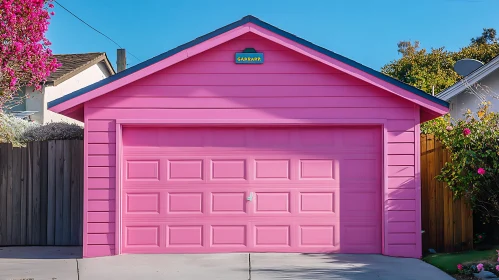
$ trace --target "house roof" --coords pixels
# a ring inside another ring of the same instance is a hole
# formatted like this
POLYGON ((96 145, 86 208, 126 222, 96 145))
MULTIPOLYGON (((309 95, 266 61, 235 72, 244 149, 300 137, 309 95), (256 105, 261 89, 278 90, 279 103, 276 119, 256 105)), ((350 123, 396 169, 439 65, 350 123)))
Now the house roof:
POLYGON ((499 68, 499 56, 497 56, 484 65, 474 71, 453 85, 438 94, 438 97, 444 100, 448 101, 453 97, 465 91, 469 86, 474 84, 478 82, 499 68))
POLYGON ((59 84, 68 79, 87 69, 92 66, 102 61, 106 66, 111 75, 115 74, 115 72, 107 57, 106 53, 84 53, 80 54, 60 54, 54 55, 58 62, 62 64, 59 68, 48 77, 46 82, 55 85, 59 84))
POLYGON ((424 92, 420 90, 336 53, 321 47, 271 25, 253 16, 249 15, 237 21, 159 55, 98 82, 49 102, 48 107, 55 112, 62 113, 75 118, 75 111, 81 111, 78 106, 94 98, 151 74, 206 50, 250 32, 254 33, 285 46, 368 82, 376 85, 405 98, 427 109, 432 117, 444 114, 448 111, 449 104, 445 101, 424 92))

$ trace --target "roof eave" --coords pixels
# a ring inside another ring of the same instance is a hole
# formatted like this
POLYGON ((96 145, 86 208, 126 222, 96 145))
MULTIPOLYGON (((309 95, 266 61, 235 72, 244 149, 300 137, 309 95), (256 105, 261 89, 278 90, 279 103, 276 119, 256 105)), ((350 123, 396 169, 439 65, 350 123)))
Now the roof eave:
POLYGON ((249 22, 248 16, 247 16, 240 20, 220 28, 214 31, 199 37, 193 40, 154 57, 115 74, 107 78, 90 85, 54 100, 48 103, 48 108, 59 114, 66 109, 58 109, 59 105, 77 97, 114 82, 126 76, 128 76, 140 71, 168 58, 172 57, 190 49, 191 48, 210 39, 240 27, 249 22))
POLYGON ((109 71, 110 75, 114 75, 116 73, 115 72, 108 59, 106 54, 105 53, 101 53, 100 55, 89 61, 81 66, 66 74, 52 81, 50 81, 54 87, 66 81, 84 71, 92 66, 97 64, 103 61, 106 66, 107 70, 109 71))
MULTIPOLYGON (((194 40, 123 71, 115 75, 80 90, 67 95, 53 101, 48 104, 49 108, 56 112, 65 111, 71 107, 83 102, 85 102, 97 96, 84 98, 79 96, 87 94, 116 81, 126 76, 132 75, 141 76, 135 72, 144 73, 148 71, 143 70, 164 60, 169 59, 175 60, 172 64, 186 59, 192 55, 207 50, 200 47, 194 48, 192 47, 206 43, 208 40, 237 29, 248 23, 252 24, 279 36, 292 41, 321 55, 349 66, 376 78, 384 83, 386 89, 392 92, 407 92, 412 94, 408 99, 439 114, 444 114, 448 112, 449 103, 379 72, 363 65, 305 40, 262 21, 252 16, 247 16, 242 19, 198 38, 194 40), (173 58, 184 51, 186 51, 185 55, 181 57, 173 58), (79 98, 63 106, 63 104, 74 98, 79 98)), ((114 89, 111 85, 101 90, 102 94, 114 89)), ((126 84, 117 82, 115 88, 122 86, 126 84)), ((250 31, 248 27, 248 31, 242 32, 239 36, 250 31)), ((129 82, 133 81, 133 77, 129 82)))
POLYGON ((443 91, 437 95, 437 96, 443 100, 448 101, 453 97, 465 91, 469 86, 474 84, 480 81, 491 73, 499 68, 499 56, 496 57, 470 74, 443 91))
POLYGON ((280 29, 266 23, 258 20, 258 24, 251 22, 258 28, 262 28, 254 33, 291 49, 320 62, 365 81, 378 87, 409 100, 414 103, 434 111, 439 114, 446 114, 449 110, 449 103, 434 96, 428 94, 420 90, 366 66, 321 47, 280 29), (272 34, 276 34, 283 37, 287 42, 280 39, 274 40, 272 34), (304 51, 299 49, 301 45, 309 50, 304 51), (298 48, 294 43, 299 44, 298 48), (313 56, 309 55, 314 52, 313 56))
POLYGON ((334 59, 351 66, 376 77, 380 78, 385 81, 403 89, 407 90, 418 95, 428 99, 443 106, 449 108, 449 103, 436 97, 430 95, 425 92, 414 87, 382 73, 357 62, 327 49, 314 44, 304 39, 297 36, 260 20, 254 17, 254 21, 250 21, 259 26, 277 34, 291 40, 296 42, 318 52, 326 55, 334 59))
POLYGON ((104 54, 104 64, 105 64, 108 71, 109 71, 110 75, 115 75, 116 73, 113 67, 108 58, 106 53, 102 53, 104 54))

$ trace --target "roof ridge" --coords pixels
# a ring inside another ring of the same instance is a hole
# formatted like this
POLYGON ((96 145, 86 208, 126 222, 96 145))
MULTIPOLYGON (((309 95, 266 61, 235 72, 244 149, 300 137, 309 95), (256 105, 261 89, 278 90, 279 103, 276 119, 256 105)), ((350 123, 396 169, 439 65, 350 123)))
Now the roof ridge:
POLYGON ((97 54, 104 54, 107 52, 91 52, 87 53, 70 53, 56 54, 52 54, 55 56, 70 55, 82 55, 97 54))
POLYGON ((55 86, 56 85, 61 83, 83 71, 88 68, 102 61, 104 61, 110 73, 112 74, 116 73, 114 71, 108 62, 107 54, 104 52, 93 52, 95 53, 67 54, 54 55, 62 65, 62 66, 55 71, 47 78, 47 82, 49 82, 55 86))

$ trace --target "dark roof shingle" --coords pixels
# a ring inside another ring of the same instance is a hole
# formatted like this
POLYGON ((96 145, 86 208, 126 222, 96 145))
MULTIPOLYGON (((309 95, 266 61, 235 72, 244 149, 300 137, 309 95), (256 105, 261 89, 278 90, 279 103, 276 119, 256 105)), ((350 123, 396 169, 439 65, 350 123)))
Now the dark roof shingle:
POLYGON ((47 78, 47 82, 57 84, 71 77, 93 65, 103 60, 106 60, 106 63, 111 73, 114 74, 114 71, 107 60, 106 53, 83 53, 81 54, 60 54, 54 55, 58 62, 63 65, 60 67, 47 78))

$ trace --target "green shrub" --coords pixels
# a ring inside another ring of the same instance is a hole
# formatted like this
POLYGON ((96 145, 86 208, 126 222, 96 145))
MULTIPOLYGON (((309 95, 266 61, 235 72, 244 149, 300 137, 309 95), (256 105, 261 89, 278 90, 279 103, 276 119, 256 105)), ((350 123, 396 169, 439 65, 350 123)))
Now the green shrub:
POLYGON ((22 142, 24 132, 29 129, 39 127, 40 125, 34 122, 27 121, 13 116, 13 115, 0 112, 0 143, 12 143, 15 147, 23 146, 23 140, 22 142))
POLYGON ((15 147, 23 146, 28 142, 54 140, 64 140, 83 139, 84 131, 82 127, 76 124, 71 124, 63 122, 56 122, 42 125, 15 117, 12 115, 0 112, 0 143, 12 143, 15 147))
POLYGON ((451 161, 446 163, 440 173, 436 178, 446 183, 456 198, 464 197, 470 204, 474 212, 480 215, 484 223, 491 222, 499 223, 499 114, 488 111, 491 103, 483 103, 475 115, 469 110, 464 115, 464 119, 457 120, 449 117, 448 115, 426 123, 422 126, 422 133, 433 133, 451 153, 451 161))
POLYGON ((25 131, 22 136, 22 141, 25 142, 43 141, 52 140, 73 140, 77 139, 79 140, 83 139, 84 132, 82 127, 76 124, 72 124, 61 122, 55 122, 44 125, 36 127, 32 127, 26 130, 25 131))

